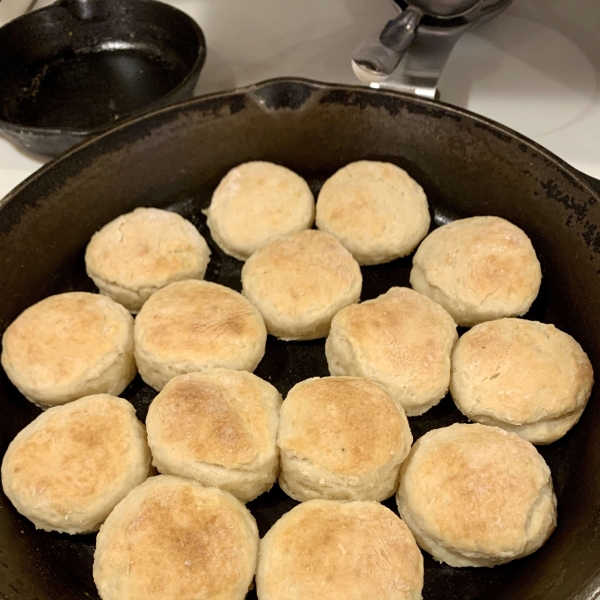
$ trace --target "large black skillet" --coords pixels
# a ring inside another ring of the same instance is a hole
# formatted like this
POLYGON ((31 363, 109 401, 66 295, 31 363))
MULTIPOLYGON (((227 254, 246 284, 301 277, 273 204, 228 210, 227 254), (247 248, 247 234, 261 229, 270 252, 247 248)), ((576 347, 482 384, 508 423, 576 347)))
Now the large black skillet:
MULTIPOLYGON (((113 218, 140 205, 166 206, 192 220, 209 239, 202 213, 218 180, 233 166, 255 158, 281 163, 306 177, 315 191, 337 168, 357 159, 387 160, 404 168, 424 186, 436 225, 467 215, 501 215, 523 228, 531 237, 543 267, 543 288, 528 317, 554 323, 580 341, 600 374, 600 202, 580 176, 551 154, 505 128, 461 110, 420 99, 359 88, 322 85, 300 80, 276 80, 247 89, 188 101, 129 122, 77 148, 39 171, 0 203, 0 332, 26 307, 52 293, 74 289, 94 290, 83 269, 83 250, 93 232, 113 218)), ((540 450, 552 469, 559 505, 559 526, 546 545, 533 556, 495 569, 453 569, 426 558, 424 599, 555 600, 595 598, 600 586, 600 397, 597 389, 580 423, 560 441, 540 450)), ((0 494, 0 597, 29 600, 81 600, 84 596, 97 597, 91 574, 94 536, 70 536, 37 532, 0 494)), ((294 383, 310 376, 327 374, 322 341, 284 344, 269 337, 267 353, 256 374, 271 380, 284 395, 294 383)), ((14 435, 39 413, 0 375, 1 455, 14 435)), ((407 285, 411 257, 387 265, 364 268, 364 299, 379 295, 393 285, 407 285)), ((294 505, 277 487, 250 504, 262 536, 280 515, 294 505)), ((438 407, 410 421, 415 438, 430 429, 462 420, 448 397, 438 407)), ((240 289, 240 263, 223 255, 211 242, 213 256, 206 278, 240 289)), ((143 419, 154 393, 137 378, 125 393, 143 419)))

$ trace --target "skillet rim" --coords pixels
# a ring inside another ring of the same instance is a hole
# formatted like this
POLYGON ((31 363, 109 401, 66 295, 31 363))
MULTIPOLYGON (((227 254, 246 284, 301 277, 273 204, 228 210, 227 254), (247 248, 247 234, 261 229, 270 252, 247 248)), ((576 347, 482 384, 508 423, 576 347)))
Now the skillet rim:
MULTIPOLYGON (((379 96, 386 96, 431 109, 442 109, 448 113, 469 119, 497 133, 508 136, 517 142, 525 144, 562 170, 579 184, 584 191, 600 202, 600 193, 595 191, 586 179, 586 175, 530 138, 494 120, 465 109, 437 100, 432 100, 393 90, 376 89, 365 86, 323 82, 300 77, 275 77, 237 88, 197 96, 143 112, 121 120, 115 125, 101 131, 77 144, 62 154, 51 159, 14 188, 0 200, 0 210, 15 199, 23 189, 36 180, 42 178, 57 164, 68 160, 76 153, 121 130, 145 120, 149 120, 159 115, 219 99, 237 96, 248 96, 260 90, 282 84, 301 84, 313 90, 344 90, 350 93, 356 92, 379 96)), ((155 2, 155 0, 135 0, 145 2, 155 2)))

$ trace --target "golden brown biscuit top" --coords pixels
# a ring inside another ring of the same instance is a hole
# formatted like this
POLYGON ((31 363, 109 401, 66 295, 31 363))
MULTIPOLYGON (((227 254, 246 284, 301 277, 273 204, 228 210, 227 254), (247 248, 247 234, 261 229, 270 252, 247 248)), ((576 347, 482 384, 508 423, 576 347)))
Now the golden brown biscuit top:
POLYGON ((400 410, 391 397, 382 388, 364 378, 346 377, 327 377, 310 379, 295 386, 289 393, 282 406, 279 445, 282 450, 290 451, 330 471, 356 475, 365 474, 384 465, 404 447, 403 424, 400 410))
POLYGON ((408 528, 393 512, 376 502, 335 502, 324 500, 311 500, 296 507, 279 521, 261 542, 267 551, 261 550, 261 560, 268 555, 268 561, 260 567, 264 574, 264 593, 268 599, 297 600, 304 598, 346 599, 352 598, 397 599, 405 600, 421 598, 423 558, 408 528))
POLYGON ((314 230, 307 230, 300 233, 279 238, 260 248, 250 257, 243 267, 242 274, 244 292, 253 297, 258 297, 267 302, 273 311, 280 311, 292 317, 302 317, 307 314, 320 313, 339 300, 340 296, 350 293, 362 285, 362 277, 359 265, 337 239, 329 234, 314 230))
POLYGON ((101 502, 104 497, 110 498, 111 490, 121 489, 128 474, 127 465, 139 458, 135 452, 135 440, 140 434, 141 425, 136 422, 133 406, 126 401, 106 394, 101 394, 88 397, 67 405, 50 409, 39 417, 19 434, 5 458, 3 466, 3 478, 11 478, 10 486, 21 495, 25 495, 37 511, 50 511, 66 515, 72 512, 84 511, 94 502, 101 502))
POLYGON ((193 277, 204 263, 208 248, 205 242, 193 225, 178 214, 154 208, 139 208, 130 213, 120 216, 106 225, 93 236, 86 250, 86 262, 89 270, 106 281, 134 289, 138 289, 146 286, 153 287, 169 281, 173 275, 188 273, 193 277))
POLYGON ((461 337, 453 352, 453 369, 452 388, 461 406, 474 414, 495 417, 518 425, 565 414, 584 405, 593 384, 593 372, 591 364, 586 354, 572 337, 551 325, 521 319, 508 318, 477 325, 461 337))
POLYGON ((180 360, 191 360, 205 357, 214 358, 230 356, 235 351, 256 343, 256 338, 266 338, 266 330, 261 316, 251 303, 240 294, 224 286, 206 281, 188 280, 174 283, 153 294, 145 304, 137 317, 135 330, 136 344, 141 344, 146 351, 155 353, 163 359, 180 360))
POLYGON ((282 166, 262 161, 254 161, 240 165, 232 170, 223 178, 214 192, 209 210, 210 218, 218 220, 218 227, 222 235, 226 236, 228 242, 242 248, 260 245, 276 236, 295 228, 304 219, 314 211, 314 198, 306 182, 294 172, 282 166))
POLYGON ((461 219, 436 229, 423 241, 414 257, 414 263, 422 269, 429 284, 440 289, 446 295, 474 304, 500 302, 515 298, 528 298, 537 296, 541 277, 540 266, 530 240, 522 230, 508 221, 498 217, 487 216, 461 219))
POLYGON ((97 294, 78 292, 70 292, 49 297, 28 308, 7 328, 3 338, 3 361, 9 361, 12 369, 27 372, 29 379, 48 389, 88 377, 89 372, 108 360, 112 363, 119 352, 124 352, 133 328, 133 318, 125 309, 108 298, 97 294))
POLYGON ((418 218, 426 219, 425 230, 429 220, 427 200, 422 188, 405 171, 390 163, 371 161, 357 161, 342 168, 326 181, 319 194, 317 206, 317 220, 324 220, 331 229, 344 235, 351 235, 353 239, 369 246, 377 245, 377 241, 391 234, 398 235, 403 231, 408 236, 415 237, 411 229, 418 218))
POLYGON ((334 318, 332 327, 352 344, 355 353, 360 354, 361 360, 377 367, 377 371, 393 376, 402 377, 403 372, 413 380, 418 373, 426 381, 430 369, 449 361, 449 350, 453 341, 456 337, 456 325, 448 313, 440 306, 425 296, 408 288, 393 287, 386 293, 375 299, 344 308, 334 318))
POLYGON ((526 533, 535 503, 550 479, 550 470, 533 445, 515 434, 506 432, 498 428, 475 424, 456 424, 449 427, 430 431, 416 442, 401 469, 399 494, 405 497, 413 520, 421 530, 463 552, 480 552, 491 555, 501 555, 504 551, 514 555, 516 549, 523 548, 527 540, 526 533))
POLYGON ((275 391, 270 385, 249 373, 219 369, 214 369, 206 372, 183 375, 171 380, 153 401, 148 416, 149 433, 168 449, 170 454, 174 453, 190 461, 198 461, 231 469, 243 467, 252 464, 260 453, 268 452, 272 442, 269 411, 273 406, 270 400, 275 391))
POLYGON ((150 479, 126 498, 111 517, 101 532, 99 542, 102 553, 95 568, 95 578, 105 570, 115 586, 126 593, 129 600, 155 600, 239 597, 232 593, 244 578, 250 579, 255 561, 254 550, 256 533, 242 515, 243 506, 232 497, 214 488, 204 488, 195 482, 163 475, 150 479))

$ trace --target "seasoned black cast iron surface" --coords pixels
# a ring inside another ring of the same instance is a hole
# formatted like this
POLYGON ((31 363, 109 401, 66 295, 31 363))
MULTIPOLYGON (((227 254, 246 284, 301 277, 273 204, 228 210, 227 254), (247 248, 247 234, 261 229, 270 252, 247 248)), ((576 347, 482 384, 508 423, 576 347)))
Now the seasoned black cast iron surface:
MULTIPOLYGON (((72 290, 95 290, 84 273, 83 250, 93 232, 115 217, 138 206, 165 206, 191 220, 208 240, 213 254, 206 278, 240 290, 240 263, 226 256, 211 242, 202 212, 219 180, 230 168, 245 161, 259 159, 281 163, 307 178, 316 195, 324 180, 342 166, 357 159, 386 160, 405 168, 426 190, 436 227, 455 218, 489 214, 503 216, 527 231, 540 257, 544 276, 541 292, 527 317, 550 322, 573 335, 589 354, 596 372, 600 374, 600 322, 597 311, 600 288, 600 207, 597 196, 560 161, 509 131, 458 110, 422 100, 356 88, 330 87, 297 80, 271 82, 242 92, 189 101, 118 128, 48 166, 9 196, 0 208, 0 332, 27 306, 50 294, 72 290)), ((559 527, 545 546, 533 556, 493 569, 455 569, 438 564, 425 554, 425 600, 473 599, 554 600, 591 597, 600 561, 600 411, 597 389, 579 425, 559 442, 539 449, 552 469, 559 505, 559 527)), ((81 600, 84 594, 97 598, 91 574, 94 536, 73 536, 39 532, 0 495, 0 597, 31 600, 81 600)), ((327 375, 323 341, 285 344, 269 337, 266 355, 255 373, 273 383, 285 395, 292 385, 308 377, 327 375)), ((1 454, 18 431, 40 412, 19 395, 2 373, 0 377, 1 454)), ((362 299, 374 298, 393 285, 407 285, 411 257, 387 265, 363 268, 364 282, 362 299)), ((262 534, 285 512, 296 504, 276 488, 249 504, 262 534)), ((448 396, 439 406, 410 422, 415 439, 431 429, 463 420, 448 396)), ((133 402, 142 420, 155 393, 137 378, 123 395, 133 402)), ((393 499, 385 504, 395 510, 393 499)))
POLYGON ((191 96, 204 62, 206 49, 203 34, 195 22, 182 12, 168 5, 149 0, 62 0, 55 4, 15 20, 0 30, 0 128, 6 136, 28 149, 47 154, 61 153, 90 134, 113 125, 116 120, 152 106, 160 106, 191 96))

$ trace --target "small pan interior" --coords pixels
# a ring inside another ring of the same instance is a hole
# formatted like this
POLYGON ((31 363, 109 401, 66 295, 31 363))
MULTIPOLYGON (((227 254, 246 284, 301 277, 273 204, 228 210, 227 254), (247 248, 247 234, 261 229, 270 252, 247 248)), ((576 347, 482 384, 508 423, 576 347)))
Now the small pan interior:
MULTIPOLYGON (((423 185, 430 202, 434 227, 457 218, 481 214, 498 214, 516 223, 531 236, 545 273, 541 293, 526 317, 552 323, 579 339, 600 374, 600 325, 594 309, 600 291, 599 260, 594 225, 600 225, 600 212, 595 196, 559 164, 516 136, 458 111, 401 96, 283 80, 237 94, 190 102, 125 126, 63 159, 13 195, 0 209, 0 330, 31 303, 49 294, 71 290, 95 290, 82 264, 85 244, 93 232, 114 217, 143 204, 174 210, 194 223, 210 244, 213 255, 205 278, 239 290, 241 263, 223 254, 211 240, 201 210, 207 206, 213 189, 229 168, 251 159, 271 160, 287 166, 306 178, 316 195, 326 178, 346 163, 359 159, 386 160, 403 167, 423 185)), ((500 598, 557 599, 588 597, 578 595, 600 566, 600 482, 595 473, 600 456, 600 416, 595 392, 580 424, 560 441, 538 449, 551 467, 559 503, 559 527, 548 542, 537 554, 493 569, 456 569, 437 563, 425 553, 425 600, 500 598)), ((36 531, 31 523, 18 515, 4 496, 0 496, 0 592, 11 598, 36 599, 98 597, 91 576, 95 536, 70 536, 36 531)), ((294 384, 309 377, 328 375, 323 342, 285 343, 269 337, 266 354, 255 373, 274 384, 284 396, 294 384)), ((1 374, 0 379, 0 409, 4 416, 0 452, 23 426, 40 412, 23 399, 1 374)), ((389 264, 363 268, 363 300, 373 298, 395 285, 408 286, 411 256, 389 264)), ((248 505, 263 536, 277 519, 296 504, 277 487, 248 505)), ((415 440, 431 429, 465 421, 447 396, 436 408, 409 421, 415 440)), ((155 393, 137 377, 125 392, 142 420, 155 393)), ((393 498, 384 504, 396 512, 393 498)))
POLYGON ((0 120, 27 127, 89 131, 112 124, 117 120, 154 103, 175 89, 191 73, 198 58, 200 39, 197 30, 186 16, 168 6, 154 2, 101 0, 64 0, 58 4, 27 15, 0 30, 0 120))

